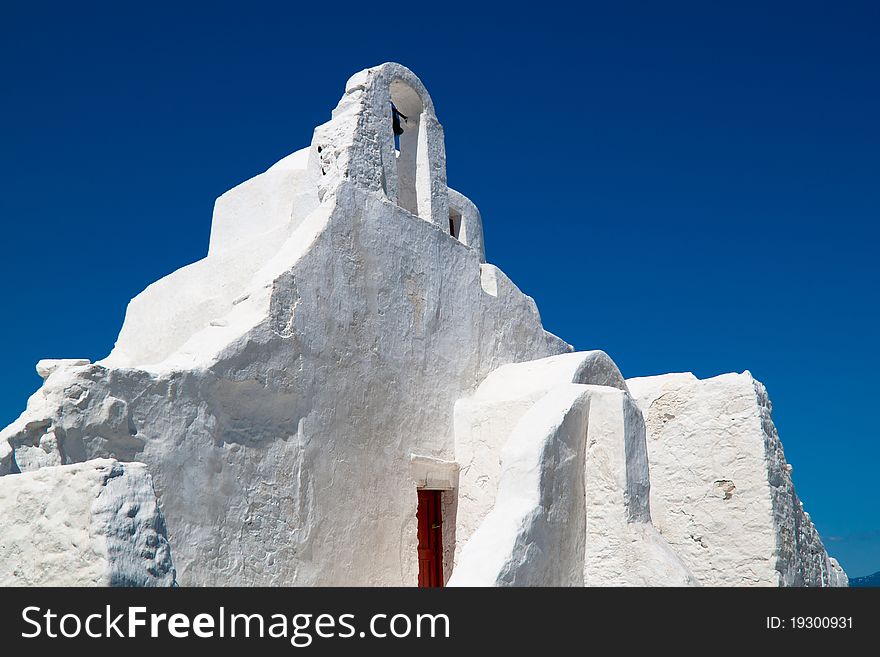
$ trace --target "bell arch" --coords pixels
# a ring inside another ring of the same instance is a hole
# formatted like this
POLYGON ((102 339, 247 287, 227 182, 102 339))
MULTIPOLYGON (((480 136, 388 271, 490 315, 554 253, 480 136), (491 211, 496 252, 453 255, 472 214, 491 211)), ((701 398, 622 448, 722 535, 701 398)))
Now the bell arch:
POLYGON ((427 153, 427 132, 426 123, 423 119, 424 105, 417 92, 405 82, 396 78, 390 85, 389 89, 392 117, 392 129, 395 139, 395 158, 397 177, 397 203, 411 213, 429 221, 431 220, 431 207, 430 165, 427 153))
POLYGON ((436 118, 433 102, 421 81, 407 67, 394 63, 386 63, 357 73, 347 82, 345 94, 333 112, 331 121, 316 128, 309 160, 312 174, 316 177, 320 199, 344 182, 372 191, 382 191, 389 200, 415 215, 447 231, 449 219, 444 138, 442 126, 436 118), (392 107, 407 118, 399 120, 401 131, 396 140, 394 132, 395 117, 392 107))
POLYGON ((374 69, 372 103, 372 112, 379 121, 378 139, 382 153, 383 187, 389 199, 413 214, 444 229, 448 222, 448 207, 444 137, 442 127, 436 117, 432 100, 421 81, 406 67, 393 63, 386 63, 374 69), (406 118, 399 121, 402 132, 395 141, 394 128, 394 109, 406 118))

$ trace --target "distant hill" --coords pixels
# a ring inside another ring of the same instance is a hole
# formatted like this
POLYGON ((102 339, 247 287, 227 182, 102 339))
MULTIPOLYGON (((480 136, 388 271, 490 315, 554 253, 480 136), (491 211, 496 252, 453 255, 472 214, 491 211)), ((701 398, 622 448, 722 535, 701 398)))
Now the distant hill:
POLYGON ((880 587, 880 571, 873 574, 861 577, 851 578, 849 581, 849 587, 880 587))

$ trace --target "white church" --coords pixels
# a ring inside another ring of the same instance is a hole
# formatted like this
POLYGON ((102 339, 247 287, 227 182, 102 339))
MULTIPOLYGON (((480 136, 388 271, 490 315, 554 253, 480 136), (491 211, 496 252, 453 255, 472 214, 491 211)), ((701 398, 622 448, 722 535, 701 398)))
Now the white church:
POLYGON ((486 260, 480 212, 467 197, 447 186, 443 129, 426 88, 408 68, 388 62, 353 75, 328 122, 316 128, 311 144, 222 195, 215 203, 208 256, 153 283, 130 302, 115 347, 104 360, 42 360, 36 365, 43 382, 19 418, 0 433, 0 583, 21 586, 229 586, 846 586, 847 576, 827 551, 794 490, 766 391, 748 372, 699 380, 689 373, 627 379, 604 351, 580 351, 543 329, 536 303, 486 260))

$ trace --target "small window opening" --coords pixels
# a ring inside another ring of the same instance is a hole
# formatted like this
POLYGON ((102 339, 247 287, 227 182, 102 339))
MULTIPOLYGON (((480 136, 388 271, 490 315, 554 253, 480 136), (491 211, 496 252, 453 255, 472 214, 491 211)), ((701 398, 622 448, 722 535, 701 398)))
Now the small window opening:
POLYGON ((454 210, 450 208, 449 221, 449 232, 451 236, 459 240, 460 238, 462 215, 454 210))

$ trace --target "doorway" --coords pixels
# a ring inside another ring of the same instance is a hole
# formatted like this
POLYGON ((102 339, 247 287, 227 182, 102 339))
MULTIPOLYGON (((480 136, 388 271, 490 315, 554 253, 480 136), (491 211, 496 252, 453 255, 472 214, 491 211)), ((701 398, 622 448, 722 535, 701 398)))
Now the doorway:
POLYGON ((419 564, 418 587, 443 587, 443 559, 441 490, 434 490, 418 489, 418 498, 417 522, 418 526, 418 554, 419 564))

